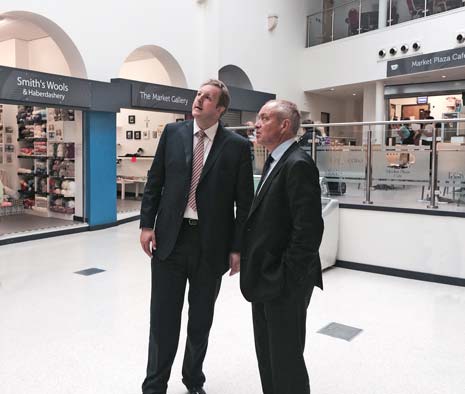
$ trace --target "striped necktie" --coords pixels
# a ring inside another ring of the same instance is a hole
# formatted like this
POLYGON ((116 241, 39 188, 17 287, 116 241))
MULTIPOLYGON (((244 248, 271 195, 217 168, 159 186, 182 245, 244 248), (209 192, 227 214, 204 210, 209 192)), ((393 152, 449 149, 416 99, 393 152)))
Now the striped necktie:
POLYGON ((191 182, 188 199, 188 206, 197 212, 196 199, 196 190, 198 185, 204 162, 204 138, 207 136, 203 130, 199 130, 196 134, 198 140, 193 153, 192 169, 192 173, 191 182))

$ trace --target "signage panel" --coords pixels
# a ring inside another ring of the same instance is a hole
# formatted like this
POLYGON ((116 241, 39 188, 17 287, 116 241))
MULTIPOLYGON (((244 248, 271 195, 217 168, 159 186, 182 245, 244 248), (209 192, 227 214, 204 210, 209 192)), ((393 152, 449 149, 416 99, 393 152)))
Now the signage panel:
POLYGON ((133 107, 151 108, 156 109, 178 112, 191 112, 192 104, 196 94, 196 91, 185 89, 153 84, 133 82, 131 84, 131 102, 133 107))
POLYGON ((460 47, 449 50, 423 55, 412 57, 398 59, 387 62, 387 77, 398 76, 403 75, 443 69, 456 67, 465 66, 465 47, 460 47))
POLYGON ((67 106, 89 108, 91 102, 90 83, 89 81, 58 75, 42 73, 33 71, 10 68, 0 66, 0 99, 15 101, 49 104, 63 106, 67 106))

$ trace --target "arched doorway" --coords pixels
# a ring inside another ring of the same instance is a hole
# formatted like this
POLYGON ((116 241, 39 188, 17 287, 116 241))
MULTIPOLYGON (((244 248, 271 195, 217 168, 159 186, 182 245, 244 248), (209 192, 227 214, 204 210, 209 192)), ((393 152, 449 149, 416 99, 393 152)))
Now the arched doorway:
POLYGON ((87 78, 86 69, 81 55, 70 37, 55 23, 49 19, 34 13, 22 11, 13 11, 0 14, 0 46, 6 50, 0 50, 0 64, 7 66, 63 75, 81 78, 87 78))
MULTIPOLYGON (((48 102, 40 99, 42 91, 38 94, 30 94, 27 100, 14 100, 18 105, 0 102, 0 179, 8 192, 7 201, 14 209, 13 215, 3 219, 0 224, 0 234, 21 233, 27 234, 32 230, 74 225, 78 226, 85 216, 83 191, 84 187, 82 143, 83 139, 82 112, 64 104, 61 108, 54 104, 36 104, 48 102)), ((86 78, 87 74, 82 57, 70 37, 54 22, 38 14, 22 11, 13 11, 0 14, 0 66, 11 67, 11 72, 22 73, 22 87, 35 93, 42 87, 37 81, 41 78, 36 72, 54 74, 67 77, 86 78), (27 72, 18 69, 32 70, 27 72)), ((51 78, 57 80, 63 77, 51 78)), ((57 89, 58 83, 53 89, 57 89)))
MULTIPOLYGON (((155 154, 165 124, 186 119, 184 113, 173 113, 154 110, 143 110, 132 108, 122 108, 117 117, 117 181, 118 185, 117 216, 119 220, 138 213, 140 209, 140 198, 146 175, 155 154)), ((187 88, 187 83, 185 75, 177 60, 165 49, 155 45, 144 45, 131 52, 122 65, 118 78, 180 88, 187 88)))
POLYGON ((249 90, 253 90, 252 84, 247 74, 239 67, 231 64, 222 67, 218 73, 220 81, 221 80, 228 86, 230 86, 249 90))

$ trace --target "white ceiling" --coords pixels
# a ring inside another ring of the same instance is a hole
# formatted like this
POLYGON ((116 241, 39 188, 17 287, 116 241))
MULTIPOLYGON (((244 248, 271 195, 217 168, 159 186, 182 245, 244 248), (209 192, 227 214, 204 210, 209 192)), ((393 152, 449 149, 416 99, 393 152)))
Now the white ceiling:
MULTIPOLYGON (((465 80, 465 71, 464 67, 457 67, 448 69, 432 71, 421 73, 388 78, 381 81, 386 85, 394 85, 415 84, 433 82, 437 82, 461 80, 465 80)), ((321 89, 312 91, 308 91, 307 93, 318 94, 328 98, 333 98, 338 100, 357 99, 363 98, 363 93, 364 87, 368 84, 351 84, 353 85, 336 86, 332 88, 321 89), (354 97, 353 93, 357 94, 354 97)))

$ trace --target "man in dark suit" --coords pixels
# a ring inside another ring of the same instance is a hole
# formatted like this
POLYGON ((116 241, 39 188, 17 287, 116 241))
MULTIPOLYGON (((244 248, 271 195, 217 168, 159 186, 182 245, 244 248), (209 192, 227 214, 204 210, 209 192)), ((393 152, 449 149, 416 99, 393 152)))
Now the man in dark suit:
POLYGON ((309 380, 303 355, 305 343, 306 315, 314 285, 322 288, 321 264, 318 251, 323 233, 319 173, 311 157, 302 150, 294 140, 300 125, 300 116, 296 105, 287 101, 280 100, 267 102, 260 111, 256 125, 257 143, 266 147, 270 154, 267 160, 246 222, 241 254, 241 290, 245 298, 252 303, 252 309, 255 343, 263 394, 310 394, 309 380))
POLYGON ((165 394, 178 343, 186 282, 189 281, 189 314, 186 345, 182 370, 183 382, 191 394, 202 394, 205 377, 202 368, 208 344, 208 338, 213 319, 214 306, 220 287, 222 275, 230 268, 230 275, 239 272, 240 256, 240 243, 243 227, 253 196, 252 168, 248 141, 222 127, 218 120, 228 107, 230 99, 228 89, 220 80, 209 80, 201 86, 193 103, 192 110, 194 120, 169 124, 165 127, 152 165, 149 171, 141 208, 141 234, 140 239, 143 250, 152 258, 152 286, 149 348, 147 374, 142 386, 143 394, 165 394))

